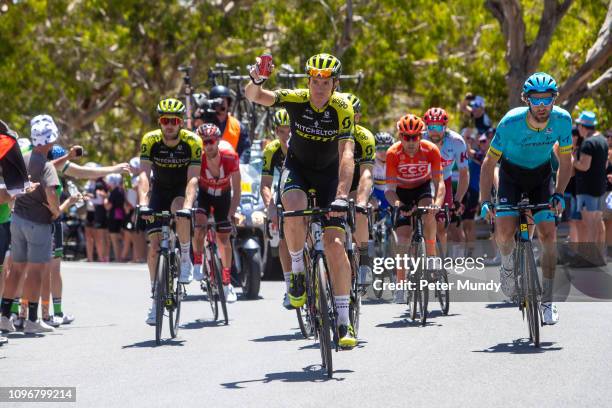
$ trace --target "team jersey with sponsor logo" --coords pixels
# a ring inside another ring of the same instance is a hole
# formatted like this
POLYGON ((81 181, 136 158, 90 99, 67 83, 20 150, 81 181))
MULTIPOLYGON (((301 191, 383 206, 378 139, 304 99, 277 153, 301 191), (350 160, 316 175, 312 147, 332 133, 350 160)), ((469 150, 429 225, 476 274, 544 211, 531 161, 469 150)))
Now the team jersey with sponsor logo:
POLYGON ((263 175, 273 176, 275 168, 280 172, 284 164, 285 156, 282 150, 280 140, 276 139, 266 145, 263 154, 264 161, 261 173, 263 175))
POLYGON ((521 107, 510 110, 499 123, 487 154, 497 159, 503 158, 515 165, 530 169, 537 168, 550 160, 554 144, 559 141, 559 154, 571 154, 572 148, 571 130, 572 126, 572 120, 570 114, 560 107, 554 106, 547 124, 544 128, 539 130, 530 127, 527 121, 528 107, 521 107))
POLYGON ((231 175, 240 170, 239 165, 239 158, 236 152, 232 149, 220 147, 219 150, 220 159, 219 172, 218 176, 214 176, 207 165, 207 158, 205 153, 203 154, 201 159, 202 163, 199 180, 199 187, 205 191, 210 195, 219 196, 230 189, 231 185, 231 175))
MULTIPOLYGON (((467 168, 468 166, 467 153, 467 148, 463 137, 457 133, 449 129, 447 129, 444 136, 441 147, 439 147, 441 158, 441 163, 443 174, 443 179, 445 180, 451 177, 452 174, 453 164, 456 164, 458 169, 467 168)), ((431 141, 428 132, 424 132, 423 138, 431 141)))
POLYGON ((310 94, 308 89, 298 89, 294 90, 282 89, 274 92, 276 98, 274 106, 285 108, 290 115, 291 139, 289 145, 289 152, 307 169, 322 170, 339 161, 338 146, 338 140, 350 140, 354 142, 355 127, 354 122, 354 114, 352 106, 346 98, 341 94, 334 92, 326 105, 321 109, 316 109, 310 102, 310 94))
POLYGON ((180 140, 176 146, 172 147, 167 146, 163 141, 162 131, 160 129, 146 133, 142 138, 140 159, 151 163, 152 167, 152 183, 156 189, 175 189, 177 185, 183 185, 187 183, 187 175, 188 167, 193 165, 197 166, 201 165, 202 146, 202 142, 199 136, 185 129, 181 129, 178 136, 180 140))
POLYGON ((392 183, 397 184, 397 188, 410 189, 415 188, 427 182, 432 179, 440 179, 442 174, 440 152, 437 146, 429 141, 421 139, 419 149, 414 156, 410 156, 403 150, 401 142, 397 142, 388 149, 386 161, 386 175, 387 183, 392 183))

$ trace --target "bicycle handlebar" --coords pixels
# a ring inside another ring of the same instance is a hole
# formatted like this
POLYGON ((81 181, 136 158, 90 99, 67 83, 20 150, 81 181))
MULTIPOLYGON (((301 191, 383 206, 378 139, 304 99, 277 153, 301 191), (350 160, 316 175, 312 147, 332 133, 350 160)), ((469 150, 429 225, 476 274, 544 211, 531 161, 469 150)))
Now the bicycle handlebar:
POLYGON ((324 215, 334 212, 347 212, 347 223, 351 229, 353 229, 355 220, 355 205, 353 200, 349 200, 349 204, 346 209, 338 210, 333 210, 330 208, 322 208, 318 207, 308 208, 304 210, 287 211, 283 211, 282 205, 277 205, 277 209, 279 220, 279 235, 280 239, 284 239, 284 229, 283 222, 285 217, 308 217, 324 215))

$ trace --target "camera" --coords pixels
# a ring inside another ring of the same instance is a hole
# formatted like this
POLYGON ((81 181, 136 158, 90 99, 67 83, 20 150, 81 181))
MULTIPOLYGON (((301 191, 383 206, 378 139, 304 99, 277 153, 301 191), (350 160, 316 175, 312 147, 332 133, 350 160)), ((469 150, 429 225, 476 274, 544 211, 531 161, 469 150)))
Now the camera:
POLYGON ((210 114, 215 113, 215 108, 223 104, 223 98, 219 98, 209 99, 207 95, 203 93, 197 93, 192 95, 197 108, 194 113, 194 117, 200 117, 210 114))

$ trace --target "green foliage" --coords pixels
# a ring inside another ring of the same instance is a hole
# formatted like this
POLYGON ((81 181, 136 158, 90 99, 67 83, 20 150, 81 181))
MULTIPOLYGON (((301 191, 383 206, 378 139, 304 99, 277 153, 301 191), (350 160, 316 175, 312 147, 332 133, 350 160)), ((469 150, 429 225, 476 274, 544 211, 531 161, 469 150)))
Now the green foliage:
MULTIPOLYGON (((391 129, 399 116, 408 112, 422 114, 430 105, 442 106, 450 112, 453 126, 463 125, 457 106, 467 91, 486 97, 488 113, 496 122, 507 110, 505 42, 497 22, 485 8, 482 0, 449 1, 403 0, 353 1, 353 24, 347 44, 342 44, 347 2, 339 0, 262 0, 240 1, 171 0, 153 3, 136 0, 30 0, 9 5, 7 13, 0 15, 0 56, 3 68, 0 72, 0 88, 4 97, 0 109, 0 116, 27 137, 29 118, 41 112, 51 113, 63 129, 63 143, 84 143, 91 160, 107 162, 124 160, 136 154, 141 134, 155 126, 154 106, 161 97, 180 94, 183 88, 178 65, 192 64, 194 83, 205 83, 208 68, 218 62, 243 67, 264 51, 271 51, 277 65, 288 63, 301 73, 305 60, 311 55, 322 51, 339 53, 346 73, 365 72, 365 82, 359 90, 350 81, 342 84, 343 90, 357 93, 363 101, 365 124, 373 130, 391 129)), ((606 2, 602 0, 577 0, 559 26, 539 68, 550 71, 562 83, 581 65, 605 17, 606 2)), ((608 107, 612 101, 609 88, 604 86, 588 99, 583 100, 577 109, 590 108, 598 112, 602 130, 612 123, 608 107)), ((528 41, 535 37, 542 9, 540 0, 523 0, 523 5, 528 41)))

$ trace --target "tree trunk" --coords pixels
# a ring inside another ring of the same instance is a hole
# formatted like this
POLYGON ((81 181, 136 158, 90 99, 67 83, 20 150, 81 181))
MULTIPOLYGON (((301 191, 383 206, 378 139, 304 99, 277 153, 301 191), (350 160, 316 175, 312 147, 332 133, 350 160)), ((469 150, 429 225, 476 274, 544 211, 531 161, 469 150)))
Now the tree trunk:
POLYGON ((505 78, 508 89, 508 101, 511 108, 521 105, 521 98, 522 86, 527 77, 537 69, 542 57, 548 48, 555 30, 561 20, 574 0, 565 0, 559 4, 557 0, 545 0, 544 8, 537 36, 532 44, 527 44, 525 38, 526 32, 520 0, 485 0, 485 6, 499 22, 506 42, 506 53, 505 58, 509 68, 505 78))

